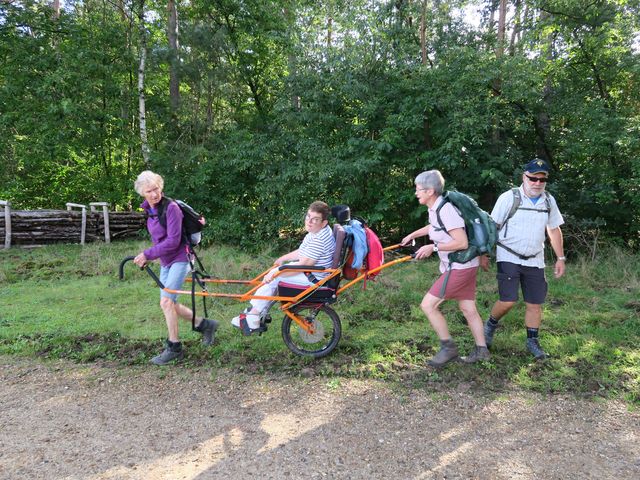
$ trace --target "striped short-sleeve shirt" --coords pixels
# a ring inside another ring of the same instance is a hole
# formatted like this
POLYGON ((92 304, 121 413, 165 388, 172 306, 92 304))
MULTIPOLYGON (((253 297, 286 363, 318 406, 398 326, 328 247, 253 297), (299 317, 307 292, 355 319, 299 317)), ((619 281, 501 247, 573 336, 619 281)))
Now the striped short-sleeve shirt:
MULTIPOLYGON (((302 242, 297 253, 301 256, 315 260, 314 266, 325 268, 331 268, 336 244, 331 228, 328 225, 316 233, 307 233, 302 242)), ((329 274, 315 273, 316 278, 322 278, 329 274)))

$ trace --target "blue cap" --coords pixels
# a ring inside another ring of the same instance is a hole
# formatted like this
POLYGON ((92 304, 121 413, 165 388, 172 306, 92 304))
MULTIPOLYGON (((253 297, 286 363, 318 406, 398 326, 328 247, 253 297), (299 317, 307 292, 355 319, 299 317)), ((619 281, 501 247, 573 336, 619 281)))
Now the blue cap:
POLYGON ((549 164, 544 160, 539 158, 535 158, 527 163, 524 167, 524 172, 535 173, 543 172, 548 174, 550 169, 549 164))

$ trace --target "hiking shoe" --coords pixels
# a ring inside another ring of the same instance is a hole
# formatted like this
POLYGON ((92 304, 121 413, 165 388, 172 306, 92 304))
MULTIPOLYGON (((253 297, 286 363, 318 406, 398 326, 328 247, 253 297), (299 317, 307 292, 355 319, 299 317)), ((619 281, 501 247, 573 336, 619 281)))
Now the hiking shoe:
POLYGON ((491 346, 493 339, 494 334, 498 326, 498 324, 493 324, 488 320, 487 320, 484 325, 484 335, 486 343, 487 348, 491 346))
POLYGON ((441 367, 450 361, 454 360, 458 358, 458 351, 457 346, 454 345, 442 347, 440 351, 433 357, 427 362, 430 366, 438 368, 441 367))
POLYGON ((548 357, 548 356, 541 347, 539 343, 539 338, 527 338, 526 344, 527 348, 534 356, 536 360, 543 360, 548 357))
POLYGON ((171 350, 168 345, 160 354, 152 358, 151 363, 159 366, 166 365, 172 362, 177 362, 183 359, 184 355, 183 350, 177 351, 171 350))
POLYGON ((473 363, 480 361, 488 360, 490 358, 490 354, 488 348, 484 346, 476 346, 472 352, 467 356, 461 359, 463 362, 468 364, 473 363))
POLYGON ((197 327, 202 334, 202 344, 206 346, 210 346, 213 342, 215 337, 215 333, 219 326, 219 322, 204 318, 201 323, 198 327, 197 327))

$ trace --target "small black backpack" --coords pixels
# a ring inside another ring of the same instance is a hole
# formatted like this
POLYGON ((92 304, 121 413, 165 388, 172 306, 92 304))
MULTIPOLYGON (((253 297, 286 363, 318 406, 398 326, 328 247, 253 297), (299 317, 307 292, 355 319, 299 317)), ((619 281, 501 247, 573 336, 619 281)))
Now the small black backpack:
POLYGON ((183 237, 188 244, 192 247, 200 243, 202 236, 201 232, 202 232, 204 225, 204 217, 193 209, 192 207, 183 201, 179 200, 175 200, 165 196, 158 206, 158 219, 161 225, 166 229, 166 208, 171 201, 174 201, 179 207, 183 214, 182 231, 183 237))

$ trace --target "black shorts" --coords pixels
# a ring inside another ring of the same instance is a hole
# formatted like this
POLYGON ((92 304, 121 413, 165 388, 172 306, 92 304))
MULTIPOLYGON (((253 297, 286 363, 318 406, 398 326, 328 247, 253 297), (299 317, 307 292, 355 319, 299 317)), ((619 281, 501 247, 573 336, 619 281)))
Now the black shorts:
POLYGON ((500 301, 507 302, 514 302, 518 300, 518 288, 522 288, 524 302, 532 304, 543 304, 546 298, 547 290, 547 283, 543 268, 524 266, 508 262, 497 262, 497 275, 499 295, 500 301))

